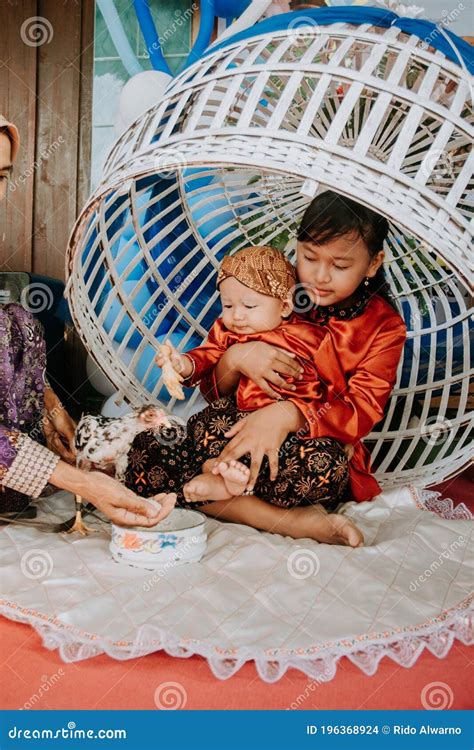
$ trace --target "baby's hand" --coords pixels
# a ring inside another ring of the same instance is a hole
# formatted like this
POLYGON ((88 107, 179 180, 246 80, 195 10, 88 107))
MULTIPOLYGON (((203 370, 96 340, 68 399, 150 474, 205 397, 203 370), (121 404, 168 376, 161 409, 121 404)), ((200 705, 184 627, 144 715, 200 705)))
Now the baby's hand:
POLYGON ((192 365, 188 357, 186 357, 178 352, 168 339, 165 344, 161 345, 158 353, 155 358, 155 362, 159 368, 163 368, 166 362, 169 361, 176 372, 185 378, 191 374, 192 369, 192 365))

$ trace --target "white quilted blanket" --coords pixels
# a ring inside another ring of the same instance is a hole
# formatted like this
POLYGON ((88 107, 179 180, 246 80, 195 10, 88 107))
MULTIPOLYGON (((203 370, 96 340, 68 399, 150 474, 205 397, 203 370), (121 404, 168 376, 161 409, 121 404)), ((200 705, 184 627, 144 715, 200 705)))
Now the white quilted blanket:
MULTIPOLYGON (((472 613, 470 593, 473 577, 470 541, 472 516, 463 504, 454 510, 451 500, 441 500, 437 493, 405 488, 385 492, 374 501, 360 504, 347 503, 338 510, 353 518, 365 535, 366 547, 354 549, 263 533, 242 525, 207 520, 208 548, 201 563, 170 567, 161 573, 140 570, 112 561, 109 551, 109 529, 100 523, 99 532, 87 538, 49 533, 30 527, 3 526, 0 549, 2 597, 0 611, 7 617, 29 623, 41 633, 46 648, 58 648, 64 661, 83 660, 104 652, 117 659, 134 658, 162 649, 175 656, 203 655, 218 678, 229 678, 247 660, 254 660, 262 680, 277 681, 289 666, 296 667, 315 679, 326 681, 334 677, 338 661, 344 654, 368 674, 373 674, 384 654, 407 667, 414 663, 425 646, 439 657, 447 655, 455 636, 467 643, 472 641, 472 613)), ((42 519, 67 518, 73 509, 72 497, 60 492, 42 503, 55 511, 41 514, 42 519)))

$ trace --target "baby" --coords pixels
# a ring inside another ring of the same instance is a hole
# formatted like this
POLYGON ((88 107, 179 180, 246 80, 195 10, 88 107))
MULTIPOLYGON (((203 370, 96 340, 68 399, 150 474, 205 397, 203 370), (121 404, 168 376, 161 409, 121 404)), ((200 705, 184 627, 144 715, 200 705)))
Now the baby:
MULTIPOLYGON (((216 320, 205 343, 183 354, 178 353, 168 341, 154 360, 159 367, 171 366, 184 386, 194 386, 212 370, 224 352, 232 345, 252 341, 264 341, 293 354, 304 371, 291 390, 272 385, 273 389, 280 394, 280 399, 288 399, 296 403, 320 398, 320 383, 314 358, 325 335, 324 328, 314 323, 303 320, 293 312, 293 294, 296 282, 296 272, 291 263, 277 250, 268 246, 251 246, 223 259, 217 280, 222 304, 222 316, 216 320)), ((185 499, 190 502, 201 499, 208 489, 209 500, 224 499, 244 494, 249 478, 249 469, 240 460, 228 463, 222 462, 211 473, 203 465, 203 472, 185 485, 183 491, 185 499), (216 473, 222 486, 216 488, 216 473)), ((235 396, 235 407, 241 412, 250 412, 275 402, 261 387, 247 377, 241 375, 235 396)))

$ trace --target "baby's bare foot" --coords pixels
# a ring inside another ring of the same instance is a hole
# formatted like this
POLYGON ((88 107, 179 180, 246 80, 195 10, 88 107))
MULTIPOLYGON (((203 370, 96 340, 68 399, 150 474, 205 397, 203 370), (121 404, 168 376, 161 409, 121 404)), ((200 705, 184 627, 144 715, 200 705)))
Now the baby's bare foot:
POLYGON ((249 468, 242 463, 236 460, 232 460, 229 462, 220 462, 213 472, 219 475, 223 478, 226 487, 228 491, 233 497, 241 495, 245 490, 249 480, 250 472, 249 468))
POLYGON ((192 479, 183 486, 183 493, 185 500, 189 502, 214 501, 230 499, 232 496, 226 487, 223 477, 214 475, 209 473, 205 473, 197 476, 192 479))
POLYGON ((351 520, 340 514, 328 514, 318 505, 293 508, 289 514, 291 518, 289 533, 295 538, 309 537, 323 543, 359 547, 364 545, 363 535, 351 520))

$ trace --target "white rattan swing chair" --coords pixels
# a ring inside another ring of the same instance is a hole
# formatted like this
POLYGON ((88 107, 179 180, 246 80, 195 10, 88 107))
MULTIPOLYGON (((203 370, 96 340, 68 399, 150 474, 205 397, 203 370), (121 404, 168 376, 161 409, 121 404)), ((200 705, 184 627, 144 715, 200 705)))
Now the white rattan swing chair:
MULTIPOLYGON (((171 83, 164 98, 123 133, 114 146, 105 165, 104 178, 85 207, 72 234, 69 250, 67 294, 73 318, 86 348, 123 397, 134 406, 152 400, 174 409, 153 360, 155 342, 170 338, 181 351, 201 343, 220 311, 215 284, 216 272, 223 255, 251 243, 274 244, 294 259, 296 228, 311 198, 329 188, 381 212, 391 222, 386 247, 386 274, 408 328, 408 338, 395 387, 383 420, 367 438, 378 479, 386 486, 412 483, 427 486, 460 472, 472 458, 472 416, 469 412, 470 353, 469 334, 473 263, 471 246, 473 222, 472 78, 453 36, 427 22, 416 22, 379 9, 337 8, 287 14, 265 21, 215 46, 171 83)), ((186 415, 194 409, 199 389, 187 392, 186 415)))

